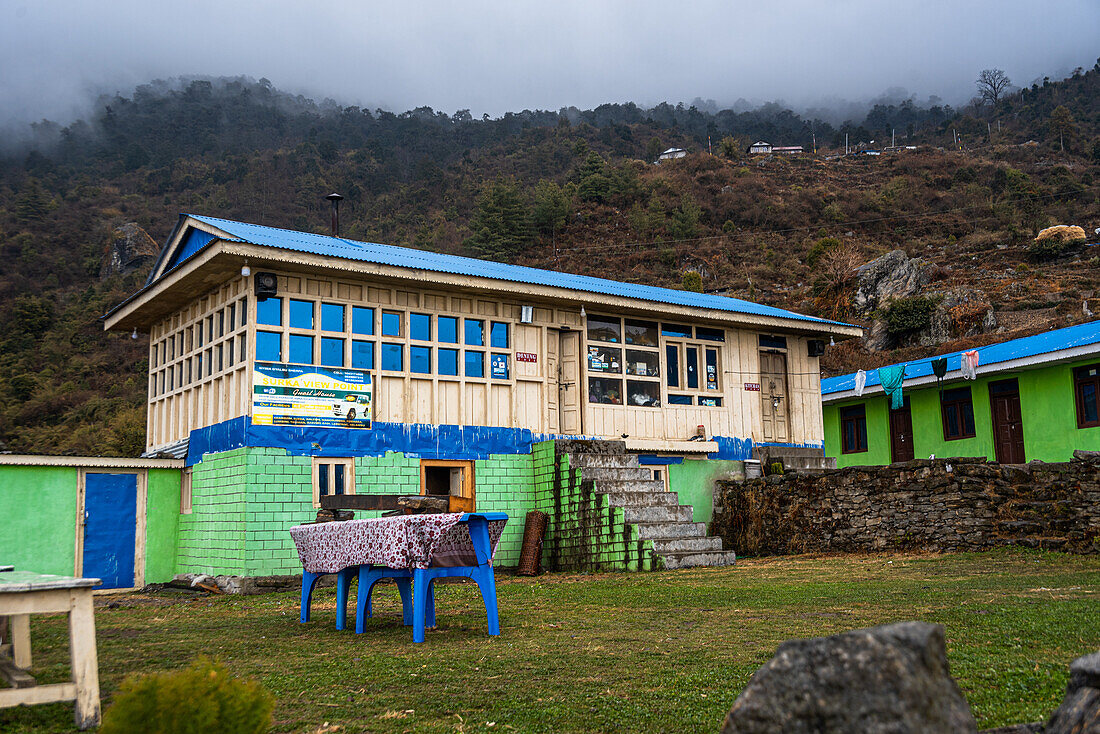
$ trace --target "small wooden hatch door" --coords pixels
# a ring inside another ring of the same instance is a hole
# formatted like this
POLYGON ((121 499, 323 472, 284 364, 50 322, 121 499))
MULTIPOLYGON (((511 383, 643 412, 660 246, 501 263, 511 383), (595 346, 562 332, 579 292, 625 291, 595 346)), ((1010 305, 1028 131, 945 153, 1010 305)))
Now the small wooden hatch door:
POLYGON ((899 409, 890 409, 889 415, 891 447, 891 462, 908 462, 914 458, 913 431, 911 412, 908 398, 905 398, 903 407, 899 409))
POLYGON ((449 497, 449 512, 475 512, 474 465, 473 461, 421 460, 421 495, 449 497))
POLYGON ((1004 464, 1022 464, 1026 462, 1021 409, 1018 385, 1016 378, 989 383, 994 445, 997 462, 1004 464))
POLYGON ((787 371, 786 355, 782 353, 762 351, 760 355, 760 390, 764 440, 770 442, 784 442, 788 440, 788 414, 787 371))

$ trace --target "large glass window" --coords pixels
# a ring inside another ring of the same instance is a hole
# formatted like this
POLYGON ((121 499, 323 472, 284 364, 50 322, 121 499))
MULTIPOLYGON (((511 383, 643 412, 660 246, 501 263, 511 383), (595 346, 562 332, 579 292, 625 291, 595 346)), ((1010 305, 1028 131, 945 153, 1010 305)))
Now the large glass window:
POLYGON ((588 346, 588 368, 589 372, 622 373, 622 349, 597 346, 588 346))
POLYGON ((484 377, 484 352, 467 350, 464 355, 465 359, 465 376, 479 378, 484 377))
POLYGON ((459 374, 458 369, 458 349, 440 348, 437 355, 437 371, 439 375, 456 376, 459 374))
POLYGON ((685 325, 661 323, 661 330, 662 336, 677 338, 686 338, 690 339, 692 336, 692 327, 685 325))
POLYGON ((480 320, 464 319, 464 344, 474 346, 484 346, 484 322, 480 320))
POLYGON ((374 309, 356 306, 352 306, 352 332, 361 335, 374 335, 374 309))
POLYGON ((409 317, 410 338, 414 340, 423 341, 431 341, 431 316, 427 314, 412 313, 409 317))
POLYGON ((723 329, 700 327, 696 327, 696 339, 703 340, 721 342, 725 342, 725 333, 723 329))
POLYGON ((941 400, 941 410, 944 438, 946 440, 954 440, 975 437, 975 429, 971 391, 969 387, 965 387, 944 391, 941 400))
POLYGON ((1077 413, 1077 428, 1086 428, 1100 426, 1100 363, 1076 368, 1074 372, 1074 380, 1075 398, 1077 413))
POLYGON ((457 344, 459 343, 458 336, 458 319, 454 317, 440 316, 437 319, 438 342, 457 344))
POLYGON ((506 349, 510 346, 509 341, 509 327, 507 323, 499 322, 492 322, 490 334, 490 346, 499 349, 506 349))
POLYGON ((865 406, 861 405, 840 408, 842 454, 866 452, 868 448, 865 412, 865 406))
POLYGON ((322 303, 321 308, 321 327, 322 331, 341 332, 345 331, 345 306, 338 304, 322 303))
POLYGON ((351 366, 354 368, 370 370, 374 369, 374 342, 361 340, 352 340, 352 362, 351 366))
POLYGON ((685 351, 686 385, 688 389, 698 389, 699 385, 698 362, 698 349, 694 347, 687 347, 685 351))
POLYGON ((291 328, 306 329, 314 329, 314 304, 312 301, 289 299, 289 324, 291 328))
POLYGON ((305 335, 291 334, 289 337, 289 362, 296 364, 314 364, 313 359, 313 337, 305 335))
MULTIPOLYGON (((275 362, 282 362, 281 340, 282 336, 281 333, 271 332, 257 331, 256 338, 256 358, 258 361, 275 362)), ((190 383, 190 375, 188 380, 190 383)))
POLYGON ((431 348, 422 346, 410 346, 410 371, 414 373, 426 374, 431 373, 431 348))
POLYGON ((654 347, 658 347, 658 328, 655 322, 636 321, 628 319, 625 322, 625 343, 639 346, 654 347))
POLYGON ((344 367, 344 346, 345 340, 340 338, 321 337, 321 359, 320 364, 325 366, 344 367))
POLYGON ((621 343, 621 323, 620 319, 607 317, 595 316, 588 316, 587 321, 587 338, 591 341, 598 341, 616 343, 621 343))
POLYGON ((592 403, 597 403, 621 405, 623 401, 622 398, 622 391, 623 381, 620 379, 614 379, 599 377, 589 377, 589 401, 592 403))
POLYGON ((718 350, 708 348, 704 350, 705 356, 705 388, 708 390, 719 390, 720 378, 718 355, 718 350))
POLYGON ((627 404, 640 407, 660 407, 661 403, 660 398, 660 386, 659 382, 652 381, 626 380, 627 394, 627 404))
POLYGON ((257 300, 257 323, 263 325, 282 326, 282 298, 261 298, 257 300))
POLYGON ((390 371, 403 371, 403 363, 404 345, 400 344, 386 343, 381 344, 381 366, 383 370, 390 371))
POLYGON ((666 345, 666 365, 667 385, 674 388, 680 386, 679 361, 679 346, 672 344, 666 345))
POLYGON ((626 374, 629 375, 647 377, 660 377, 659 352, 630 349, 626 349, 626 374))

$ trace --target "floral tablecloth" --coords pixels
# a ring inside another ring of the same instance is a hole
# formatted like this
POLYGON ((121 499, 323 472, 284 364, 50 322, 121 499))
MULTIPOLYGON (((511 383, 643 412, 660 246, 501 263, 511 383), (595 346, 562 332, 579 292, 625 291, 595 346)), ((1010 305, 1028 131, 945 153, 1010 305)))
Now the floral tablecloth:
MULTIPOLYGON (((373 519, 338 521, 294 526, 290 530, 304 569, 312 573, 335 573, 345 568, 358 565, 381 565, 396 569, 466 566, 478 565, 467 525, 458 523, 463 513, 405 515, 373 519)), ((489 521, 490 547, 494 553, 507 520, 489 521)))

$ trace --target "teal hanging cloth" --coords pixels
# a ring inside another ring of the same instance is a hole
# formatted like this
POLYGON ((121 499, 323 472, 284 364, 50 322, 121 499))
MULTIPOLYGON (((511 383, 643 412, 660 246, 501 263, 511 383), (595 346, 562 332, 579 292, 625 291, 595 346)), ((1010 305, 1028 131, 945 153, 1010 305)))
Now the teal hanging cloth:
POLYGON ((890 396, 891 402, 891 408, 896 410, 902 408, 904 404, 902 392, 902 388, 905 372, 905 364, 902 364, 879 368, 878 373, 879 379, 884 391, 890 396))

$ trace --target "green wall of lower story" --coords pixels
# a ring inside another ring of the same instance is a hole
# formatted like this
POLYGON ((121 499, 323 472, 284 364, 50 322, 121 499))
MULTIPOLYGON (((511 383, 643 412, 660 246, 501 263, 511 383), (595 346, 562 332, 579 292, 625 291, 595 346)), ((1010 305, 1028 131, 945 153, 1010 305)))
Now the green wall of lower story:
POLYGON ((0 465, 0 564, 13 564, 16 568, 51 574, 71 576, 74 572, 75 557, 77 468, 71 467, 0 465))
POLYGON ((669 489, 677 494, 681 505, 690 505, 693 509, 693 521, 711 523, 713 512, 714 483, 718 479, 736 473, 743 474, 743 462, 728 460, 696 459, 687 458, 679 464, 667 465, 669 489))
POLYGON ((148 469, 147 481, 145 577, 145 583, 158 583, 170 581, 175 574, 180 497, 181 472, 176 469, 148 469))
MULTIPOLYGON (((1019 388, 1026 460, 1053 462, 1069 461, 1074 450, 1100 450, 1100 427, 1077 429, 1073 368, 1096 362, 1095 358, 1066 364, 981 376, 977 380, 945 382, 944 389, 970 386, 975 420, 975 437, 953 440, 944 440, 938 386, 925 386, 904 392, 910 401, 914 435, 914 458, 954 456, 983 456, 995 460, 989 387, 990 382, 1016 378, 1019 388)), ((826 455, 837 458, 838 466, 890 464, 890 443, 888 397, 879 395, 826 404, 823 411, 826 455), (840 409, 861 403, 865 405, 868 446, 867 452, 841 454, 840 409)))

